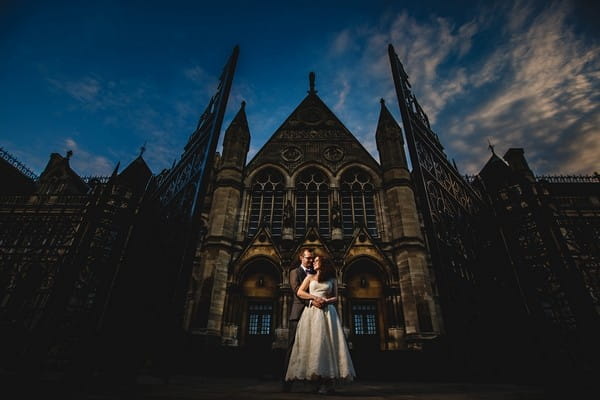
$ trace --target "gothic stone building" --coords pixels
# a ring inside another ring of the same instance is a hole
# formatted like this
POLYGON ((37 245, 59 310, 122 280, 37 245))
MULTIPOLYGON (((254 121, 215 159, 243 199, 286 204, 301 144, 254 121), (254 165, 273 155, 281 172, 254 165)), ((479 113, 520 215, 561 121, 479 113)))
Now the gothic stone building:
POLYGON ((527 165, 522 149, 510 149, 502 160, 494 152, 478 176, 465 180, 488 206, 475 222, 489 233, 481 240, 488 262, 472 258, 475 246, 459 240, 465 219, 445 220, 446 237, 427 234, 425 199, 417 194, 414 169, 409 170, 402 131, 382 100, 378 123, 374 130, 380 160, 376 161, 319 97, 312 81, 305 98, 250 161, 246 161, 251 137, 244 104, 225 131, 222 154, 216 157, 198 225, 202 225, 194 255, 179 324, 183 325, 184 341, 160 334, 165 305, 174 293, 164 290, 179 266, 164 256, 152 267, 152 259, 163 250, 152 247, 151 213, 141 212, 147 192, 169 172, 152 175, 141 155, 126 168, 105 178, 82 178, 69 167, 69 158, 54 154, 39 178, 5 152, 1 153, 0 244, 0 308, 2 367, 8 370, 18 363, 41 362, 51 369, 71 364, 98 369, 97 361, 73 362, 100 359, 106 349, 107 371, 115 368, 115 359, 142 340, 131 365, 149 365, 174 353, 173 342, 180 342, 191 366, 206 366, 227 358, 223 372, 231 372, 242 359, 240 374, 253 374, 258 365, 280 366, 270 355, 282 355, 288 340, 288 315, 293 294, 288 283, 289 270, 297 265, 300 248, 309 247, 335 261, 339 309, 359 375, 385 371, 394 378, 438 372, 444 377, 465 368, 470 371, 531 372, 533 367, 567 366, 595 350, 599 303, 600 184, 597 176, 536 178, 527 165), (436 266, 437 240, 446 240, 447 267, 436 266), (455 256, 468 260, 466 264, 454 264, 455 256), (211 363, 198 362, 215 353, 211 363))
POLYGON ((187 307, 186 325, 192 334, 214 336, 225 346, 242 346, 286 347, 289 308, 292 298, 288 277, 291 268, 297 266, 299 249, 307 247, 334 260, 339 288, 339 310, 354 347, 372 350, 391 350, 417 348, 441 333, 442 324, 435 299, 428 263, 427 252, 405 155, 401 129, 382 101, 376 136, 381 163, 377 162, 356 138, 331 111, 312 87, 306 97, 251 160, 246 163, 251 135, 243 105, 225 133, 222 155, 218 164, 210 206, 207 212, 207 234, 200 245, 187 307))

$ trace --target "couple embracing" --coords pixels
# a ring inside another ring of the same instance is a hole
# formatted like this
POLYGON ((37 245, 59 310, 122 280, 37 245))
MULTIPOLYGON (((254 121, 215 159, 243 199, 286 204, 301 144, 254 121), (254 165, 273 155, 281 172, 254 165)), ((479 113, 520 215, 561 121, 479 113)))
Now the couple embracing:
POLYGON ((351 381, 356 376, 335 304, 337 300, 337 287, 334 269, 329 259, 315 254, 312 249, 304 248, 300 254, 300 265, 290 271, 290 285, 293 291, 293 301, 289 321, 289 344, 286 359, 283 391, 291 391, 292 381, 311 381, 320 394, 334 393, 334 383, 340 381, 351 381))

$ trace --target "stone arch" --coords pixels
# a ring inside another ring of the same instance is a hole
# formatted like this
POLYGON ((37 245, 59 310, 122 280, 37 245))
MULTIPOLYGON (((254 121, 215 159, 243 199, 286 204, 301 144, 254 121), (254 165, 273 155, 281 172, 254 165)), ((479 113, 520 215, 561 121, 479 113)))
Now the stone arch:
POLYGON ((237 338, 242 346, 258 351, 268 352, 274 340, 275 329, 281 322, 280 288, 283 280, 283 274, 281 268, 274 260, 264 256, 258 256, 249 260, 237 269, 235 290, 231 291, 229 301, 229 318, 237 328, 237 338))
POLYGON ((335 177, 331 170, 324 165, 312 161, 304 164, 297 168, 290 177, 291 184, 294 185, 297 181, 299 176, 300 176, 308 170, 313 168, 317 169, 325 175, 328 179, 329 185, 335 182, 335 177))
POLYGON ((355 168, 359 169, 363 171, 369 175, 373 181, 373 183, 376 188, 380 188, 382 186, 382 182, 380 174, 372 169, 367 165, 354 162, 345 165, 339 169, 335 177, 337 183, 339 184, 343 175, 349 171, 355 168))
POLYGON ((266 170, 271 169, 275 170, 281 174, 284 178, 286 187, 290 185, 291 180, 289 175, 286 170, 277 164, 271 163, 267 163, 259 166, 254 169, 247 174, 244 179, 243 183, 246 188, 251 188, 252 183, 257 175, 258 174, 266 170))
POLYGON ((385 267, 370 257, 358 257, 343 267, 342 278, 344 290, 343 319, 348 322, 344 324, 350 329, 350 339, 359 356, 361 354, 365 356, 372 352, 385 348, 388 322, 388 303, 386 299, 390 276, 387 272, 385 267))
POLYGON ((385 285, 389 285, 395 280, 394 275, 390 267, 387 263, 382 263, 382 261, 368 255, 364 255, 356 257, 350 259, 346 259, 343 266, 341 272, 343 281, 347 280, 346 275, 353 269, 358 268, 362 268, 361 265, 368 265, 372 268, 377 270, 377 274, 381 277, 382 280, 385 285))
POLYGON ((244 279, 246 279, 247 275, 254 270, 258 270, 266 272, 270 269, 269 273, 276 277, 279 284, 283 281, 283 271, 278 261, 272 258, 267 255, 261 254, 245 260, 242 264, 235 267, 232 279, 234 283, 241 284, 244 279), (258 265, 262 267, 255 267, 258 265))

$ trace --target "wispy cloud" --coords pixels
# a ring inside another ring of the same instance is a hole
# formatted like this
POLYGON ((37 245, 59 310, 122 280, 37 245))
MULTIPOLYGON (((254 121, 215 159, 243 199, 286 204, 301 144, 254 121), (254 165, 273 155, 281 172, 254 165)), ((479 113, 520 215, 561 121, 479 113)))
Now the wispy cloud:
POLYGON ((345 29, 337 34, 334 39, 331 46, 331 52, 335 54, 341 54, 347 51, 353 44, 352 42, 353 40, 352 34, 351 34, 349 29, 345 29))
POLYGON ((191 81, 205 93, 206 93, 210 96, 216 92, 218 81, 218 77, 212 74, 208 73, 205 69, 198 65, 194 65, 183 70, 183 73, 186 78, 191 81))
POLYGON ((55 77, 46 79, 51 89, 61 92, 66 94, 76 101, 72 108, 78 108, 93 112, 129 106, 136 103, 147 95, 147 88, 139 82, 107 80, 97 75, 91 74, 75 78, 55 77))
POLYGON ((61 81, 56 79, 48 79, 48 82, 57 89, 62 90, 81 103, 90 103, 96 101, 100 91, 100 85, 97 79, 88 76, 78 80, 61 81))
MULTIPOLYGON (((524 147, 529 156, 532 167, 540 173, 590 173, 600 168, 600 128, 598 124, 600 109, 599 97, 600 85, 600 49, 597 45, 585 43, 575 35, 573 27, 567 24, 569 9, 557 3, 537 13, 521 3, 517 3, 508 14, 503 43, 487 60, 484 71, 505 71, 501 78, 503 84, 489 87, 487 95, 470 91, 480 99, 478 106, 464 110, 454 119, 448 130, 451 135, 463 135, 474 143, 481 142, 480 138, 485 135, 493 135, 499 148, 505 150, 511 147, 524 147)), ((477 76, 472 86, 484 88, 496 79, 485 80, 477 76)), ((474 160, 467 152, 460 151, 461 156, 469 160, 474 160)))
POLYGON ((110 160, 103 156, 95 155, 91 153, 72 138, 70 137, 62 140, 65 151, 69 150, 73 151, 73 155, 70 161, 72 168, 78 173, 82 175, 99 176, 106 176, 111 173, 115 166, 110 160))
POLYGON ((346 100, 347 97, 350 92, 351 88, 351 86, 348 80, 346 79, 342 79, 341 82, 341 90, 337 91, 337 101, 333 108, 337 111, 343 108, 345 104, 346 100))
MULTIPOLYGON (((435 16, 428 20, 417 20, 406 12, 381 18, 386 23, 344 30, 332 38, 332 46, 339 58, 351 56, 359 61, 342 69, 345 79, 357 83, 344 96, 345 101, 336 103, 336 111, 343 115, 352 111, 357 101, 366 102, 380 95, 396 104, 385 47, 389 43, 394 44, 410 78, 414 91, 447 149, 450 157, 456 158, 460 168, 469 174, 478 172, 489 155, 485 150, 488 138, 493 136, 498 152, 514 147, 523 147, 536 173, 589 173, 599 169, 600 149, 600 45, 583 41, 569 21, 571 10, 566 4, 557 2, 545 7, 536 8, 528 2, 516 2, 483 10, 471 20, 458 24, 447 18, 435 16), (487 43, 491 29, 494 33, 494 43, 487 43), (354 43, 359 49, 343 45, 345 43, 354 43)), ((353 117, 347 123, 352 131, 353 117)))
MULTIPOLYGON (((144 157, 153 171, 157 172, 172 165, 173 160, 178 159, 189 136, 193 131, 200 115, 206 106, 218 83, 216 79, 198 66, 180 69, 180 78, 188 81, 192 81, 192 85, 184 85, 186 89, 174 94, 160 86, 158 82, 138 79, 107 79, 98 74, 92 74, 78 78, 46 78, 51 89, 72 99, 68 111, 90 113, 104 122, 110 134, 118 135, 118 132, 127 132, 129 138, 128 142, 137 142, 133 148, 113 152, 113 156, 126 163, 135 157, 142 143, 147 142, 144 157)), ((83 174, 99 174, 103 166, 101 159, 84 151, 89 162, 77 161, 74 157, 74 165, 79 166, 83 174)), ((87 132, 80 132, 82 137, 92 134, 87 132)))

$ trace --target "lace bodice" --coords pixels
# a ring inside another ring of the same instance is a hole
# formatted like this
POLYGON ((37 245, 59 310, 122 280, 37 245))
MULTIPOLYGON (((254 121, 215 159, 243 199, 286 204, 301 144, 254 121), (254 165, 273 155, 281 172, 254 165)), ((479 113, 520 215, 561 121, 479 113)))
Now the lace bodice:
POLYGON ((309 285, 309 293, 317 296, 325 298, 332 297, 333 284, 333 280, 328 280, 323 282, 319 282, 316 280, 312 280, 309 285))

